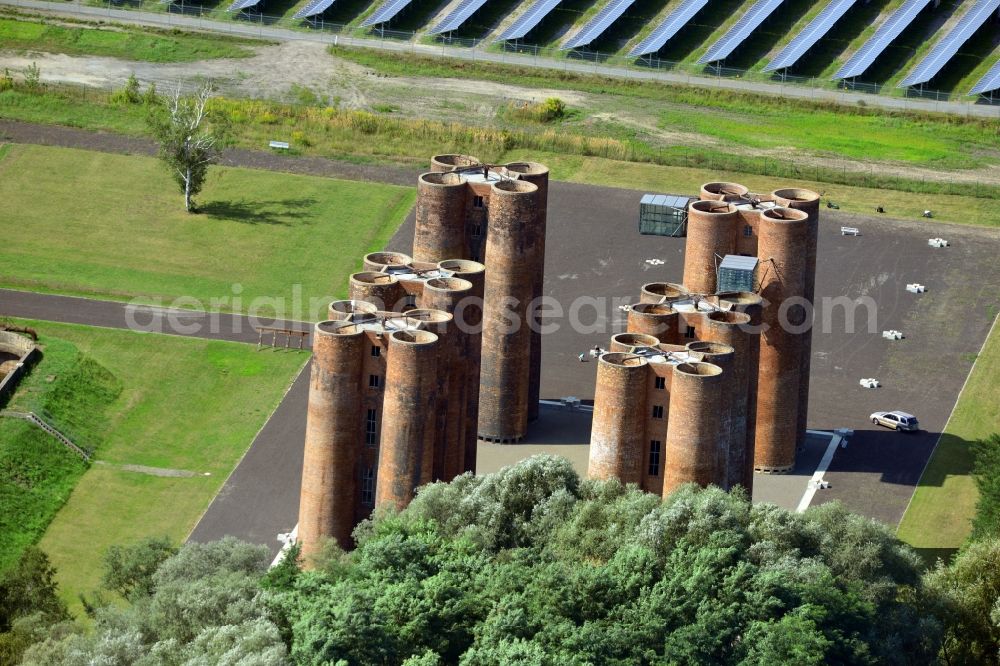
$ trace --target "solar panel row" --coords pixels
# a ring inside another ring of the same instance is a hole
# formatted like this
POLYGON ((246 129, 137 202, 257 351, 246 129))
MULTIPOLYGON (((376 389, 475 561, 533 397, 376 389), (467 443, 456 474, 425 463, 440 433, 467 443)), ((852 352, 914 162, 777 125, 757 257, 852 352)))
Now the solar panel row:
POLYGON ((362 22, 361 27, 368 27, 389 21, 394 17, 408 5, 410 4, 411 0, 386 0, 375 12, 362 22))
POLYGON ((652 33, 641 42, 628 54, 633 58, 657 52, 685 25, 707 4, 709 0, 685 0, 682 4, 674 10, 656 27, 652 33))
POLYGON ((427 32, 433 35, 450 32, 458 28, 476 11, 485 4, 486 0, 462 0, 459 5, 436 26, 427 32))
POLYGON ((978 0, 969 11, 964 14, 954 28, 950 30, 900 83, 898 87, 905 87, 925 83, 934 77, 958 51, 958 50, 1000 6, 1000 0, 978 0))
POLYGON ((587 23, 582 29, 564 43, 561 48, 565 50, 587 45, 591 43, 607 30, 610 25, 617 20, 636 0, 612 0, 603 7, 594 18, 587 23))
POLYGON ((335 0, 311 0, 306 6, 294 14, 293 18, 300 19, 315 16, 321 14, 333 4, 335 0))
POLYGON ((824 36, 843 15, 854 5, 856 0, 831 0, 811 22, 782 49, 776 57, 763 68, 764 73, 792 67, 820 38, 824 36))
POLYGON ((698 60, 699 65, 723 60, 727 57, 781 4, 783 0, 758 0, 755 4, 718 40, 709 48, 705 55, 698 60))
POLYGON ((518 39, 522 38, 526 35, 559 4, 562 0, 538 0, 496 39, 497 42, 518 39))
POLYGON ((993 66, 973 87, 968 94, 972 95, 980 94, 1000 89, 1000 59, 993 66))
POLYGON ((253 7, 259 4, 263 0, 235 0, 226 11, 232 12, 239 11, 253 7))
POLYGON ((865 72, 890 44, 916 17, 932 0, 907 0, 900 7, 896 9, 876 31, 840 69, 832 78, 836 80, 856 77, 865 72))

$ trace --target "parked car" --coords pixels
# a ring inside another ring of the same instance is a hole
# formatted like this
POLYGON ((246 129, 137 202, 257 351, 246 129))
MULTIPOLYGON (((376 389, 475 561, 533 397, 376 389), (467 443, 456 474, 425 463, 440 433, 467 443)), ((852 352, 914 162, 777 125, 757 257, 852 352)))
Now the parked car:
POLYGON ((899 431, 915 431, 919 429, 918 421, 916 417, 905 412, 899 411, 891 411, 887 412, 876 412, 870 415, 873 424, 890 428, 899 431))

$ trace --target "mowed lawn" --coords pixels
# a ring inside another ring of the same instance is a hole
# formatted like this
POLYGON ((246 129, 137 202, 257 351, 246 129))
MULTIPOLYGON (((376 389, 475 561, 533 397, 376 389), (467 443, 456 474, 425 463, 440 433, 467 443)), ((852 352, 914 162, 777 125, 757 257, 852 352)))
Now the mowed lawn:
MULTIPOLYGON (((254 299, 283 299, 289 309, 296 293, 320 302, 345 295, 348 274, 359 269, 364 253, 383 248, 415 201, 414 188, 329 179, 246 169, 212 167, 204 192, 197 199, 201 214, 185 213, 181 193, 160 162, 151 158, 52 147, 15 145, 0 162, 0 221, 0 284, 10 287, 128 300, 135 298, 168 305, 177 297, 186 297, 182 307, 209 307, 213 298, 221 308, 246 311, 254 299)), ((265 313, 277 304, 264 302, 265 313)))
POLYGON ((932 557, 959 548, 970 534, 978 493, 971 474, 973 457, 969 447, 972 442, 1000 432, 1000 328, 995 324, 982 352, 977 358, 972 372, 934 453, 918 485, 898 529, 899 538, 932 557))
MULTIPOLYGON (((102 556, 111 544, 130 543, 150 535, 165 535, 181 543, 200 518, 307 360, 307 352, 269 349, 258 351, 251 345, 34 321, 26 323, 44 335, 66 340, 114 374, 123 389, 112 406, 107 434, 95 451, 95 463, 83 474, 67 501, 47 529, 39 544, 57 568, 61 595, 78 610, 78 593, 92 593, 99 585, 102 556), (122 465, 137 465, 190 472, 191 476, 159 476, 122 469, 122 465)), ((35 372, 46 373, 44 359, 35 372)))

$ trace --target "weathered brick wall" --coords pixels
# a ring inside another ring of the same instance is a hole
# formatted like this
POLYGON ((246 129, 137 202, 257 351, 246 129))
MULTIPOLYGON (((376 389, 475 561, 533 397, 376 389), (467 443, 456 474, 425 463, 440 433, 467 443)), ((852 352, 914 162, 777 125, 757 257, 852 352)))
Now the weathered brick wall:
MULTIPOLYGON (((755 458, 755 469, 768 472, 786 472, 794 466, 797 438, 799 386, 803 336, 782 325, 781 306, 785 299, 804 296, 804 280, 808 232, 807 213, 787 208, 774 208, 761 214, 759 245, 759 255, 762 262, 773 262, 760 268, 762 279, 760 293, 765 303, 762 316, 767 329, 762 334, 760 343, 755 458)), ((795 325, 803 314, 800 307, 787 308, 786 322, 795 325)))
POLYGON ((692 482, 706 487, 716 479, 717 443, 720 427, 720 416, 724 408, 725 381, 720 367, 707 363, 683 363, 673 367, 670 395, 670 408, 665 446, 666 467, 664 471, 663 494, 667 495, 684 483, 692 482))
POLYGON ((404 508, 413 497, 415 489, 422 483, 425 473, 425 455, 433 451, 436 417, 437 366, 439 341, 438 336, 428 331, 395 331, 388 336, 388 352, 376 497, 376 506, 393 506, 398 509, 404 508))
POLYGON ((716 292, 716 268, 720 258, 735 252, 737 229, 742 229, 740 211, 733 205, 724 202, 710 201, 696 201, 689 205, 683 279, 685 287, 693 293, 710 294, 716 292))
POLYGON ((362 352, 366 337, 360 329, 348 322, 321 322, 315 326, 300 502, 298 535, 304 558, 308 559, 318 553, 324 538, 332 537, 344 548, 351 547, 351 532, 354 526, 355 488, 359 444, 364 439, 359 413, 361 406, 362 352))
POLYGON ((480 437, 492 441, 515 442, 524 437, 527 427, 530 372, 531 330, 526 324, 527 311, 534 290, 535 249, 538 243, 539 228, 534 224, 539 203, 537 186, 523 181, 505 180, 494 184, 490 202, 485 264, 484 304, 479 426, 480 437))
POLYGON ((466 229, 467 186, 459 174, 431 172, 418 177, 418 188, 415 212, 415 229, 413 247, 413 258, 418 261, 435 262, 450 258, 467 258, 466 229))
POLYGON ((600 479, 617 478, 623 483, 641 484, 643 479, 643 454, 645 450, 647 407, 646 394, 649 375, 649 366, 646 359, 624 352, 611 352, 601 356, 598 364, 588 470, 590 478, 600 479))
MULTIPOLYGON (((808 216, 808 228, 806 242, 804 296, 810 303, 815 304, 815 274, 816 270, 820 198, 818 194, 809 190, 793 188, 775 190, 772 194, 776 202, 781 205, 806 212, 808 216)), ((810 330, 802 334, 801 349, 797 427, 797 436, 800 444, 804 443, 806 435, 809 398, 809 385, 811 369, 812 330, 810 326, 810 330)))

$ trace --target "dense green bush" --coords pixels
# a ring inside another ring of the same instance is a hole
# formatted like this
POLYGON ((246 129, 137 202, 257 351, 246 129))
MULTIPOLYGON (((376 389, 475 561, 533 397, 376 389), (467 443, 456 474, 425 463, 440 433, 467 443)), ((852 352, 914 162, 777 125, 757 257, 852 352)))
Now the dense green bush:
POLYGON ((972 540, 1000 536, 1000 434, 994 434, 988 438, 974 443, 972 447, 975 460, 974 465, 974 476, 979 495, 973 525, 972 540))
POLYGON ((539 456, 496 474, 427 486, 404 512, 384 514, 357 529, 358 550, 302 575, 282 599, 292 630, 292 655, 298 663, 456 663, 619 664, 656 663, 751 664, 797 663, 929 663, 935 658, 942 629, 937 619, 919 612, 923 594, 918 558, 884 527, 830 504, 796 515, 770 505, 751 506, 742 495, 686 487, 661 503, 658 497, 611 482, 581 481, 565 459, 539 456))

